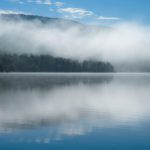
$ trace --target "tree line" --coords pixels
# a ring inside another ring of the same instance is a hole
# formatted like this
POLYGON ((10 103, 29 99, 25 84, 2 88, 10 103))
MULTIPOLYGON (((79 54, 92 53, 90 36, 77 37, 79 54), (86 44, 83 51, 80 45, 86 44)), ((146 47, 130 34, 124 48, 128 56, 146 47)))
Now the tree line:
POLYGON ((0 72, 114 72, 114 68, 111 64, 107 62, 95 61, 90 61, 92 60, 80 62, 74 60, 61 58, 59 57, 55 57, 47 55, 28 55, 24 54, 20 55, 14 54, 0 54, 0 72))

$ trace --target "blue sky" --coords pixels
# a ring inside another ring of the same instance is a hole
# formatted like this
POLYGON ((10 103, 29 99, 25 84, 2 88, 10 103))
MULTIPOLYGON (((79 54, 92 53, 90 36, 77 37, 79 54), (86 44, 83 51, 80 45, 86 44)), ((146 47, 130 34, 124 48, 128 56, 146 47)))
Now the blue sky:
POLYGON ((109 24, 121 21, 136 21, 141 22, 145 24, 149 24, 150 22, 150 0, 0 0, 0 13, 26 13, 44 16, 53 17, 58 17, 76 20, 87 23, 96 24, 109 24))

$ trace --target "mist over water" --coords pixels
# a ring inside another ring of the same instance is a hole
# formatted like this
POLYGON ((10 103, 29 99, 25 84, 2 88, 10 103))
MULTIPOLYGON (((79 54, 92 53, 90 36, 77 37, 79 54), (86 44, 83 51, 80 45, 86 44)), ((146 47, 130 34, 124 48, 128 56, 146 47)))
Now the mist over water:
POLYGON ((56 23, 52 23, 48 22, 44 24, 40 21, 38 19, 25 21, 26 20, 19 19, 14 21, 10 20, 4 19, 0 17, 0 52, 23 54, 33 54, 37 55, 42 54, 48 54, 54 56, 73 59, 81 61, 86 60, 93 59, 91 60, 107 61, 113 64, 118 71, 149 71, 150 45, 150 27, 139 23, 133 22, 124 22, 116 24, 109 28, 95 27, 89 28, 81 25, 73 24, 68 27, 65 23, 61 23, 61 27, 56 23))
MULTIPOLYGON (((150 84, 150 75, 128 75, 130 76, 122 75, 118 75, 82 74, 10 74, 0 74, 0 135, 3 133, 14 136, 16 139, 16 133, 19 134, 19 138, 23 138, 25 143, 30 136, 32 142, 38 142, 38 139, 44 143, 46 137, 48 143, 53 140, 62 140, 67 137, 82 136, 90 134, 98 130, 111 129, 117 130, 120 128, 145 128, 144 125, 149 124, 150 110, 150 96, 149 92, 150 84), (29 136, 28 130, 34 131, 38 132, 35 135, 29 136), (45 135, 44 129, 47 131, 45 135), (27 134, 22 134, 27 131, 27 134)), ((140 132, 137 136, 142 136, 140 132)))

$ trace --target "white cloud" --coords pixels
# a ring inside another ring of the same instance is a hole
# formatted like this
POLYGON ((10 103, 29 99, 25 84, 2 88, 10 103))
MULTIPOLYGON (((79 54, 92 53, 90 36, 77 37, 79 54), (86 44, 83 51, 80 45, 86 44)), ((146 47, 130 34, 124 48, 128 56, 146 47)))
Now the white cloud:
MULTIPOLYGON (((47 5, 51 5, 53 3, 49 0, 27 0, 26 2, 29 3, 43 4, 47 5)), ((26 3, 24 2, 26 1, 20 0, 9 0, 10 2, 14 2, 22 4, 26 3)))
POLYGON ((19 11, 7 10, 0 9, 0 14, 24 14, 24 12, 19 11))
MULTIPOLYGON (((29 3, 32 3, 44 5, 53 5, 59 7, 63 6, 65 3, 63 2, 58 1, 54 2, 51 2, 51 0, 28 0, 25 2, 29 3)), ((22 0, 8 0, 11 2, 15 2, 21 4, 22 4, 26 3, 22 0)))
POLYGON ((37 0, 35 1, 38 5, 39 4, 51 5, 52 4, 50 0, 37 0))
POLYGON ((100 16, 89 10, 84 9, 82 8, 69 7, 65 8, 58 8, 57 11, 62 14, 65 18, 78 19, 82 19, 86 17, 93 17, 91 18, 95 20, 98 21, 96 20, 111 21, 117 21, 122 20, 118 17, 110 17, 100 16))
POLYGON ((51 2, 51 0, 27 0, 28 3, 34 3, 39 4, 52 5, 59 7, 63 6, 65 3, 63 2, 58 1, 56 2, 51 2))
POLYGON ((52 55, 58 57, 68 58, 81 61, 84 60, 93 59, 91 60, 107 61, 113 64, 117 71, 123 70, 134 71, 144 70, 149 67, 150 59, 150 49, 149 51, 150 43, 150 27, 144 26, 133 22, 116 24, 111 28, 102 28, 104 27, 96 28, 84 28, 80 28, 80 26, 73 26, 69 27, 65 22, 53 24, 54 28, 51 28, 50 24, 44 25, 40 25, 35 21, 31 22, 17 21, 12 22, 0 20, 0 42, 1 50, 12 53, 24 54, 47 54, 52 55), (64 28, 57 28, 62 27, 64 28))
POLYGON ((118 17, 110 17, 100 16, 96 18, 99 20, 120 20, 120 18, 118 17))
POLYGON ((60 7, 64 5, 66 3, 62 2, 56 2, 52 4, 56 5, 54 6, 60 7))
MULTIPOLYGON (((97 21, 97 20, 110 21, 117 21, 121 19, 118 17, 100 16, 89 10, 83 9, 85 8, 70 7, 66 7, 64 8, 65 3, 60 1, 53 2, 50 0, 28 0, 25 2, 29 3, 33 3, 43 5, 49 5, 57 7, 55 8, 50 8, 49 10, 50 12, 54 11, 60 13, 64 18, 73 19, 82 19, 89 16, 93 19, 97 21)), ((9 0, 12 2, 16 2, 22 4, 26 3, 22 0, 9 0)))
POLYGON ((91 11, 88 11, 88 10, 81 8, 77 8, 70 7, 66 8, 60 8, 59 7, 58 12, 65 15, 66 17, 66 15, 71 18, 80 18, 80 19, 88 16, 92 16, 95 14, 91 11))

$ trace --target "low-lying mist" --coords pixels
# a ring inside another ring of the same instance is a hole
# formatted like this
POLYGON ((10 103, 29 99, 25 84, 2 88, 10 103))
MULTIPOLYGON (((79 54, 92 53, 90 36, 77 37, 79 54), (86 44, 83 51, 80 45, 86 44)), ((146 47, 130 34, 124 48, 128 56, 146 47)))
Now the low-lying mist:
POLYGON ((87 134, 92 132, 96 129, 115 128, 119 127, 124 126, 126 129, 134 127, 135 131, 137 126, 145 125, 149 125, 150 111, 150 91, 149 93, 150 85, 150 77, 148 76, 135 75, 131 76, 109 76, 111 75, 103 76, 92 76, 87 74, 78 76, 60 75, 52 74, 54 75, 35 75, 31 74, 25 75, 14 74, 14 75, 6 74, 0 76, 0 97, 1 95, 0 104, 0 133, 10 132, 14 133, 19 130, 24 129, 38 129, 39 132, 41 128, 47 127, 48 131, 48 137, 52 138, 67 136, 78 136, 87 134))
POLYGON ((79 26, 75 24, 65 28, 59 27, 58 24, 51 26, 51 22, 43 23, 38 20, 23 20, 21 19, 13 21, 5 20, 0 17, 0 52, 23 54, 37 54, 35 55, 43 54, 47 54, 59 57, 68 58, 81 61, 90 59, 103 61, 107 61, 111 63, 116 67, 118 71, 145 71, 150 70, 148 67, 150 62, 150 27, 146 26, 133 22, 125 22, 114 25, 110 28, 96 27, 89 27, 79 26))

